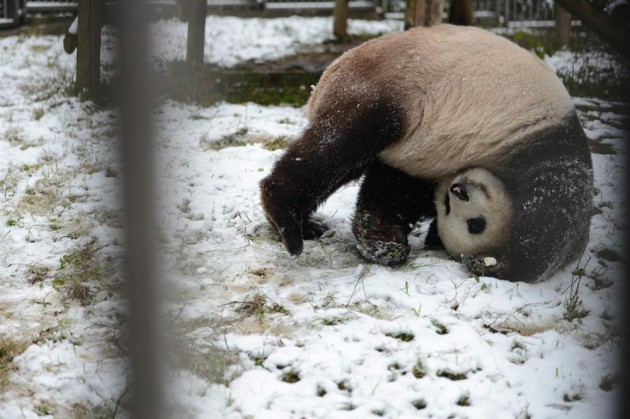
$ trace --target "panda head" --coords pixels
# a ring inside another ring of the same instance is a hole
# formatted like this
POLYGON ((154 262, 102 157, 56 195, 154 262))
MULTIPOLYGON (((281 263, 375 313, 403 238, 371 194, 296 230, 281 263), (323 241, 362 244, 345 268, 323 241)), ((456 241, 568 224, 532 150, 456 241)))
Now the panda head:
POLYGON ((455 257, 467 255, 499 256, 497 252, 504 248, 508 238, 510 225, 512 218, 512 210, 511 199, 506 190, 504 183, 489 171, 481 168, 472 168, 460 173, 453 178, 446 179, 440 183, 436 191, 437 225, 439 235, 448 253, 455 257))

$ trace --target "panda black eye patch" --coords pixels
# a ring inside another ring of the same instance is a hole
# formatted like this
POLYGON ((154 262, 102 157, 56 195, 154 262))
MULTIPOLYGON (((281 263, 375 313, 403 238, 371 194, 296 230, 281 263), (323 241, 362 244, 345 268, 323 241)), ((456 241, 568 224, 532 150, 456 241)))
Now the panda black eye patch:
POLYGON ((446 192, 444 202, 446 216, 447 215, 449 214, 451 210, 450 203, 450 197, 448 192, 446 192))
POLYGON ((486 226, 486 222, 485 218, 481 217, 475 217, 477 218, 468 219, 467 222, 468 230, 470 234, 480 234, 484 231, 486 226))
POLYGON ((456 183, 458 184, 453 184, 450 189, 450 192, 454 194, 456 197, 465 202, 468 202, 470 198, 467 191, 465 186, 462 184, 456 183))

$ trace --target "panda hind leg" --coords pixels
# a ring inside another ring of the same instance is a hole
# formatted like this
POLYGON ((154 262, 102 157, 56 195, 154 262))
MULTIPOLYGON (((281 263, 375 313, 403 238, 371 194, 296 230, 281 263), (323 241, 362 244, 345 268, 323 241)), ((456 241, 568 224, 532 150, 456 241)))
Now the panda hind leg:
POLYGON ((342 185, 359 178, 370 165, 374 162, 381 151, 400 137, 403 125, 401 109, 390 100, 383 100, 359 107, 354 103, 347 107, 347 112, 340 112, 335 108, 325 109, 319 112, 300 138, 290 144, 285 153, 276 163, 271 173, 260 181, 261 201, 266 217, 279 233, 287 251, 293 255, 300 255, 303 249, 303 240, 319 237, 326 231, 326 226, 313 217, 313 213, 322 202, 342 185))
POLYGON ((421 218, 435 216, 436 212, 433 200, 436 183, 423 179, 415 178, 377 160, 366 172, 358 197, 355 215, 353 221, 353 232, 357 240, 357 247, 361 256, 368 261, 384 265, 397 265, 406 261, 410 250, 407 237, 416 222, 421 218))

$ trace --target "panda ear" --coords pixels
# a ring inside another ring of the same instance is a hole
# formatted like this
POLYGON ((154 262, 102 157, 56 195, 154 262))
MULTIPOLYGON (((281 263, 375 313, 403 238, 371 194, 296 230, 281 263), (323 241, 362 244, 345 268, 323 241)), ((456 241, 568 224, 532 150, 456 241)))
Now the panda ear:
POLYGON ((468 202, 470 198, 466 187, 465 184, 458 183, 454 183, 450 188, 450 192, 454 194, 456 197, 465 202, 468 202))

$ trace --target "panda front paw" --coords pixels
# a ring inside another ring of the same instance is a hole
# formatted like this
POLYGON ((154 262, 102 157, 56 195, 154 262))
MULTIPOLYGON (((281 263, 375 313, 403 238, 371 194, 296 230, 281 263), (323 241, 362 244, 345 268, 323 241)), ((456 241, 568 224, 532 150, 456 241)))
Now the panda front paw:
POLYGON ((303 245, 302 228, 301 223, 297 221, 297 219, 289 214, 281 214, 278 212, 272 214, 268 211, 265 215, 270 224, 275 228, 279 235, 282 242, 287 250, 291 255, 298 256, 303 252, 303 245))
POLYGON ((402 243, 377 241, 373 242, 363 242, 359 241, 357 248, 361 257, 370 262, 386 266, 392 266, 404 263, 407 259, 410 249, 408 245, 402 243))
POLYGON ((477 276, 485 276, 505 279, 508 267, 504 257, 497 258, 490 256, 462 255, 460 260, 466 267, 468 271, 477 276))
POLYGON ((286 249, 290 254, 294 256, 298 256, 302 253, 303 249, 303 242, 301 229, 299 225, 290 225, 292 226, 283 227, 278 229, 283 243, 286 249))
POLYGON ((374 214, 364 212, 360 212, 355 215, 353 223, 353 232, 357 240, 357 248, 361 257, 371 262, 388 266, 396 265, 404 263, 407 259, 410 249, 405 231, 401 226, 382 224, 380 218, 374 214))
POLYGON ((286 249, 291 255, 298 256, 303 252, 303 234, 302 230, 303 216, 302 212, 297 210, 298 205, 287 199, 287 188, 285 184, 276 180, 275 176, 271 175, 260 181, 261 202, 264 210, 265 216, 271 225, 275 227, 286 249))

